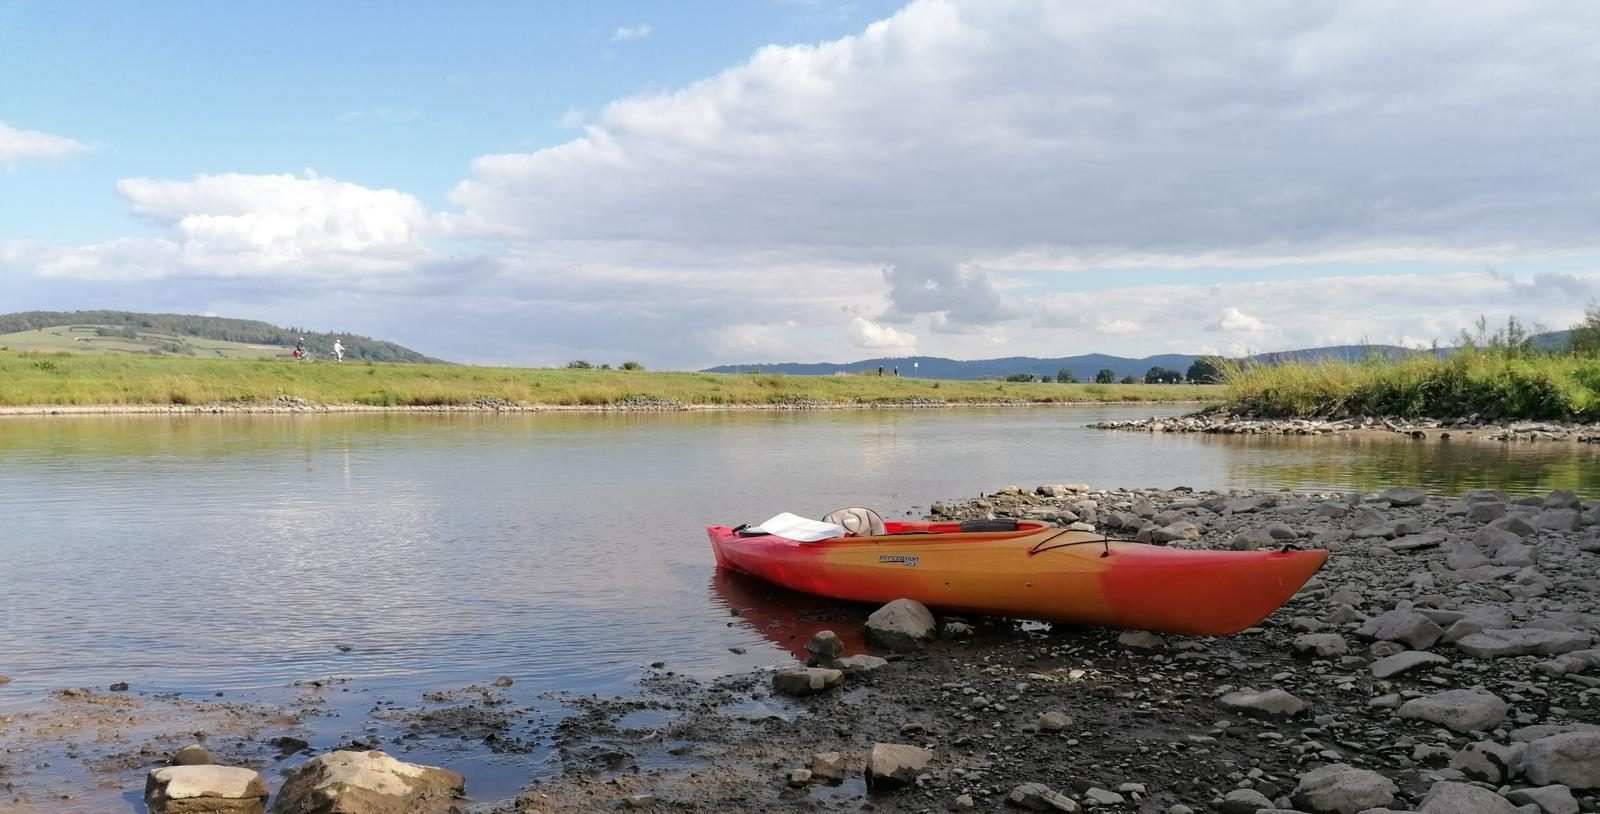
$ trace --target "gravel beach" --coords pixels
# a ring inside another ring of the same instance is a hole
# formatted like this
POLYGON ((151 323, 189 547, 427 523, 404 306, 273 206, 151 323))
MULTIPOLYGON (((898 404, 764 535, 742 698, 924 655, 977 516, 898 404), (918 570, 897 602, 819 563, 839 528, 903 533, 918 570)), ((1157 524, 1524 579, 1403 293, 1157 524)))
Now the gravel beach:
MULTIPOLYGON (((1446 498, 1403 487, 1372 494, 1206 493, 1180 489, 1102 491, 1066 484, 1004 489, 964 503, 933 505, 935 518, 1006 516, 1091 525, 1109 534, 1169 545, 1237 549, 1290 545, 1330 549, 1330 562, 1293 600, 1255 629, 1217 640, 939 615, 934 641, 903 653, 871 648, 863 632, 873 607, 806 599, 728 574, 715 577, 733 625, 752 625, 794 656, 788 666, 715 679, 675 673, 670 652, 644 672, 632 697, 550 696, 558 714, 508 703, 509 677, 373 710, 368 720, 350 719, 347 750, 380 749, 401 759, 417 744, 443 743, 525 759, 527 783, 515 798, 475 797, 470 775, 457 809, 470 812, 667 811, 1095 811, 1170 814, 1188 812, 1579 812, 1600 807, 1600 503, 1561 492, 1518 500, 1489 490, 1446 498)), ((76 761, 93 784, 81 798, 134 793, 202 728, 217 761, 261 771, 277 796, 283 767, 314 757, 295 737, 296 723, 339 687, 312 683, 303 705, 277 709, 168 700, 96 689, 58 692, 42 709, 0 717, 0 812, 89 810, 62 799, 44 764, 76 761)))

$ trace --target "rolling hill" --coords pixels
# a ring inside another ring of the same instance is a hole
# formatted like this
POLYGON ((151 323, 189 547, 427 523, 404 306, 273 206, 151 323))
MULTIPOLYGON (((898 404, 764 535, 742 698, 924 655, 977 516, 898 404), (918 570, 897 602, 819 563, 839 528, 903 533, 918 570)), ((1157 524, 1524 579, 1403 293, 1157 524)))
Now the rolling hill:
POLYGON ((705 372, 731 373, 753 371, 794 375, 830 375, 836 373, 875 372, 881 366, 887 375, 897 367, 901 376, 935 379, 967 380, 998 379, 1017 373, 1029 373, 1053 380, 1061 368, 1070 368, 1079 379, 1092 381, 1097 371, 1109 367, 1119 379, 1130 375, 1140 379, 1153 366, 1162 366, 1185 371, 1196 356, 1170 354, 1135 359, 1099 354, 1056 358, 1014 357, 974 360, 959 360, 927 356, 874 358, 845 363, 794 363, 726 365, 709 368, 705 372))
MULTIPOLYGON (((1198 355, 1170 354, 1136 358, 1097 354, 1051 358, 1027 357, 963 360, 927 356, 874 358, 844 363, 771 363, 716 366, 703 371, 722 373, 751 372, 815 375, 874 372, 881 366, 887 375, 897 367, 901 376, 954 380, 999 379, 1018 373, 1031 373, 1042 378, 1054 379, 1060 368, 1070 369, 1079 381, 1092 381, 1099 369, 1110 368, 1119 380, 1126 376, 1142 377, 1154 365, 1186 372, 1198 355)), ((1360 361, 1374 355, 1389 359, 1436 351, 1389 345, 1341 345, 1257 354, 1243 359, 1248 362, 1271 365, 1327 360, 1360 361)), ((1530 339, 1535 346, 1548 350, 1558 350, 1566 346, 1569 331, 1537 334, 1530 339)), ((1446 354, 1454 348, 1439 348, 1436 352, 1446 354)))
POLYGON ((67 312, 34 311, 0 315, 0 349, 54 352, 188 356, 216 358, 289 357, 297 340, 303 336, 308 350, 318 356, 329 356, 336 337, 344 345, 346 359, 389 362, 436 363, 441 361, 394 343, 348 333, 325 333, 278 327, 265 322, 204 316, 100 310, 67 312))

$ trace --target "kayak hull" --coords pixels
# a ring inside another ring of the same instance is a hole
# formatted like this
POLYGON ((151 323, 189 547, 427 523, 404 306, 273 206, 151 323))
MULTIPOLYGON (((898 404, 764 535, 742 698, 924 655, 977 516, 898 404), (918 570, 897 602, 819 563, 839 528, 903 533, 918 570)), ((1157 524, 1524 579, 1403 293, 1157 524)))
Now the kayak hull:
POLYGON ((1327 551, 1206 551, 1106 540, 1098 535, 1024 523, 1015 531, 987 532, 946 531, 952 524, 890 523, 889 535, 849 536, 816 542, 800 542, 772 535, 744 536, 732 528, 717 526, 706 529, 720 567, 755 576, 793 590, 844 600, 880 603, 908 597, 940 610, 1194 635, 1229 635, 1256 625, 1294 595, 1326 561, 1327 551))

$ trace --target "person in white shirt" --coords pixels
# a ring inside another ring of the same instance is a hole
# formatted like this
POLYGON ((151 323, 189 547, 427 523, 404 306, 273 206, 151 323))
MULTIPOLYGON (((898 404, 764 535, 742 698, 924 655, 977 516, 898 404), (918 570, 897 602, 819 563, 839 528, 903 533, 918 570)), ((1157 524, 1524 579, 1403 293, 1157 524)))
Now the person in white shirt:
POLYGON ((342 362, 343 352, 344 354, 344 348, 340 340, 337 337, 333 345, 333 351, 336 357, 336 361, 342 362))

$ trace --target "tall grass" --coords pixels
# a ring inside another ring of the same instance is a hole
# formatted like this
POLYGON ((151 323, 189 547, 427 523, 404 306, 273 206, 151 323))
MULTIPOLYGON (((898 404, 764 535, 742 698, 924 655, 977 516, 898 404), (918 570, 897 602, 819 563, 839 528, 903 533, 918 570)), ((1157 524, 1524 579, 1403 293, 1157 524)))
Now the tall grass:
POLYGON ((211 404, 269 402, 281 396, 334 405, 351 404, 400 407, 467 404, 482 398, 551 406, 607 406, 636 395, 696 405, 773 405, 806 398, 845 404, 889 404, 912 399, 934 399, 952 403, 1014 400, 1035 403, 1095 401, 1203 401, 1220 399, 1222 387, 1162 385, 1082 385, 934 380, 868 376, 788 376, 769 374, 720 374, 598 370, 536 369, 414 364, 296 362, 272 359, 221 359, 0 352, 0 406, 211 404))
POLYGON ((1600 358, 1536 353, 1512 347, 1465 347, 1446 357, 1426 353, 1390 361, 1375 357, 1361 362, 1324 361, 1266 366, 1229 365, 1225 369, 1226 396, 1235 411, 1266 416, 1340 417, 1377 416, 1453 418, 1476 415, 1484 419, 1516 418, 1593 421, 1600 420, 1600 358))

